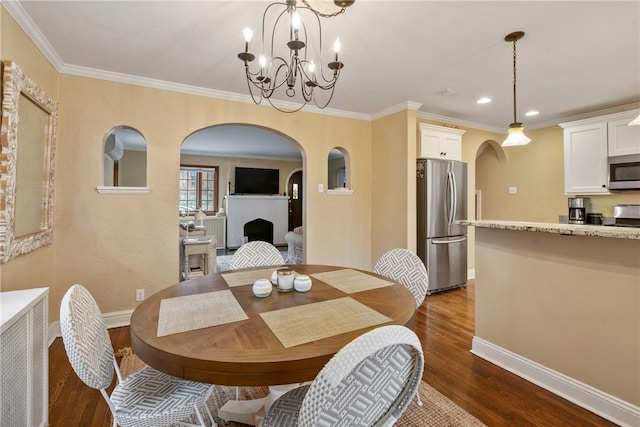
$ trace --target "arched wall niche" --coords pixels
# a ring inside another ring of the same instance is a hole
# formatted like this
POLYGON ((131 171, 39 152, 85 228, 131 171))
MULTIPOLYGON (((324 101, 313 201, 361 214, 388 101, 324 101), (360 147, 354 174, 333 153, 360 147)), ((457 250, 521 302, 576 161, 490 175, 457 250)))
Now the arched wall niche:
POLYGON ((147 180, 147 141, 140 131, 130 126, 124 125, 119 125, 111 128, 105 133, 103 141, 102 172, 101 185, 97 190, 102 193, 148 193, 147 180))
POLYGON ((350 157, 348 152, 345 148, 336 146, 330 150, 328 155, 327 170, 327 189, 330 190, 346 191, 350 190, 352 185, 350 173, 350 157))

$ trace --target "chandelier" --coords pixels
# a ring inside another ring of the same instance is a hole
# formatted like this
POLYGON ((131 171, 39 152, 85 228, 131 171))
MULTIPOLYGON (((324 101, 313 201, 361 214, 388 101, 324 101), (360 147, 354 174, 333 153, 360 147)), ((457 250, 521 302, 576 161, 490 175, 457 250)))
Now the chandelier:
POLYGON ((265 10, 262 21, 262 37, 257 69, 251 70, 250 63, 257 57, 248 49, 254 32, 249 28, 244 28, 245 51, 238 54, 238 58, 244 62, 245 72, 250 94, 255 104, 260 104, 264 98, 277 110, 287 113, 296 112, 312 101, 320 109, 327 107, 332 98, 335 87, 344 64, 339 60, 340 42, 337 38, 334 44, 332 61, 326 64, 328 71, 324 70, 322 58, 323 49, 320 17, 331 17, 342 13, 356 0, 334 0, 335 5, 341 9, 334 13, 322 13, 312 8, 306 0, 301 0, 302 6, 298 5, 297 0, 288 0, 270 4, 265 10), (274 104, 271 97, 284 94, 294 103, 300 104, 290 108, 274 104), (318 50, 313 52, 319 55, 315 62, 309 51, 311 41, 318 50), (324 92, 320 99, 315 95, 320 91, 324 92))
POLYGON ((508 131, 508 136, 502 144, 502 146, 515 146, 526 145, 532 140, 524 134, 522 123, 517 122, 516 115, 516 41, 520 40, 525 34, 523 31, 516 31, 505 36, 504 40, 513 44, 513 123, 510 124, 508 131))

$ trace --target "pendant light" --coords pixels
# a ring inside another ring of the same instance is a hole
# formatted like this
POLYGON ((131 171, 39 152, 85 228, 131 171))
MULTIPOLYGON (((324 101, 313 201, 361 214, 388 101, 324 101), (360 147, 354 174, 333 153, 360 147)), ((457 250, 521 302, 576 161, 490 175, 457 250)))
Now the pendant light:
POLYGON ((526 34, 520 30, 509 34, 505 36, 504 40, 510 43, 513 43, 513 123, 510 124, 508 131, 508 136, 502 144, 503 147, 510 146, 519 146, 528 144, 531 140, 524 133, 522 123, 517 122, 516 115, 516 42, 526 34))
POLYGON ((629 126, 640 125, 640 114, 628 124, 629 126))

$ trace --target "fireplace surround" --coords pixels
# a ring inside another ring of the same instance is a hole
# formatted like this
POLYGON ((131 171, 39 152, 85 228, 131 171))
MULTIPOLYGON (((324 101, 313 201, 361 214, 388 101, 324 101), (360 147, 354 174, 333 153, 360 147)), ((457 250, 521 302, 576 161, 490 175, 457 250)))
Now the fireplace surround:
POLYGON ((272 223, 272 245, 286 245, 285 236, 288 230, 288 196, 252 195, 225 195, 227 220, 227 248, 236 249, 246 242, 253 240, 267 240, 263 238, 255 238, 256 233, 253 229, 254 224, 263 224, 263 221, 272 223), (247 223, 253 223, 248 230, 244 230, 247 223))

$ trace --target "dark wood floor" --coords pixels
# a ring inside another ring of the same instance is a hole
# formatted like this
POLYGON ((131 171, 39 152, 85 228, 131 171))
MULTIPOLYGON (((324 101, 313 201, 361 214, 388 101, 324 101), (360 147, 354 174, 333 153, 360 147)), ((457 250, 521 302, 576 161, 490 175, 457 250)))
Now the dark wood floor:
MULTIPOLYGON (((429 296, 417 313, 416 331, 422 341, 425 353, 425 368, 424 379, 442 393, 488 426, 611 426, 615 425, 506 371, 471 354, 471 341, 474 334, 474 285, 472 280, 468 288, 450 291, 429 296)), ((58 337, 49 349, 50 359, 50 427, 87 426, 106 427, 111 426, 108 408, 99 392, 83 385, 73 372, 67 360, 62 341, 58 337)), ((115 349, 130 345, 129 328, 110 329, 111 340, 115 349)))

